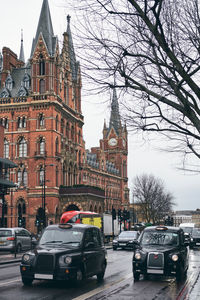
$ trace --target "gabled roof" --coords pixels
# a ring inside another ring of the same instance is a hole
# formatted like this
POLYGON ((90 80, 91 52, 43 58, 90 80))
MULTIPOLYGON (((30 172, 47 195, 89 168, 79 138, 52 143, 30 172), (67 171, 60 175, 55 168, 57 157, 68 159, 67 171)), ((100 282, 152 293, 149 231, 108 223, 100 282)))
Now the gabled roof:
POLYGON ((54 36, 53 28, 51 18, 50 11, 49 7, 48 0, 43 0, 43 3, 41 11, 37 29, 35 38, 33 40, 31 54, 31 58, 32 56, 34 51, 40 35, 41 34, 45 42, 50 56, 53 56, 55 52, 56 44, 57 37, 54 36))

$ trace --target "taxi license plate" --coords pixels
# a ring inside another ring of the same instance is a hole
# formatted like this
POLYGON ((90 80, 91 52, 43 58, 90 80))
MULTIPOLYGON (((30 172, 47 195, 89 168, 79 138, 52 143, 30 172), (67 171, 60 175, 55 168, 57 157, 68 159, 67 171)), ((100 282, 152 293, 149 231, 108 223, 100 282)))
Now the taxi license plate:
POLYGON ((120 246, 126 246, 126 243, 120 243, 120 246))
POLYGON ((147 273, 152 274, 162 274, 165 272, 163 270, 151 269, 147 269, 147 273))
POLYGON ((196 245, 200 245, 200 243, 196 243, 196 245))
POLYGON ((34 276, 35 279, 53 279, 53 275, 51 274, 37 274, 37 272, 34 276))

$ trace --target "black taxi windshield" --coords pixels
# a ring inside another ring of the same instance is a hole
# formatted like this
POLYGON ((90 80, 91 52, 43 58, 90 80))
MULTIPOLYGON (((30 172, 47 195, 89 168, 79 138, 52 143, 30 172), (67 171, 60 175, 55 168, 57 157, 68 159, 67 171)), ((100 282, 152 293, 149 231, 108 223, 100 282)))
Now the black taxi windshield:
POLYGON ((43 246, 46 245, 50 245, 52 244, 57 246, 61 246, 70 245, 73 247, 78 247, 82 240, 83 236, 83 232, 77 230, 71 229, 67 229, 53 228, 55 229, 45 230, 38 244, 43 246))
POLYGON ((166 245, 177 246, 179 245, 178 234, 174 232, 166 232, 150 231, 148 232, 144 232, 140 240, 140 244, 143 245, 166 245))

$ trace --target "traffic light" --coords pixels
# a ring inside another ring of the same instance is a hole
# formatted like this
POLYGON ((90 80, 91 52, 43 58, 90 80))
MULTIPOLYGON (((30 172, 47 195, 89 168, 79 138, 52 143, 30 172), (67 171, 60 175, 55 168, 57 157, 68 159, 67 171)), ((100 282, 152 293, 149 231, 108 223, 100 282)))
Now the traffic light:
POLYGON ((118 218, 121 219, 121 209, 118 209, 118 218))
POLYGON ((112 219, 115 220, 116 218, 116 212, 115 208, 112 208, 112 219))
POLYGON ((38 227, 40 226, 40 220, 38 215, 36 215, 35 226, 38 227))
POLYGON ((23 226, 23 222, 22 217, 18 217, 18 227, 22 227, 23 226))

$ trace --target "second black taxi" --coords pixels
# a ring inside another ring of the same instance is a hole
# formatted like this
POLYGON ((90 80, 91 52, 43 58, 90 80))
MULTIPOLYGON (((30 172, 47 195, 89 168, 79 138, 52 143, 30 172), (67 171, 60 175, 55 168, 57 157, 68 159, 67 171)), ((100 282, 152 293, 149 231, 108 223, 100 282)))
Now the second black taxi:
POLYGON ((188 241, 185 241, 184 235, 184 231, 180 228, 167 226, 152 226, 144 229, 139 238, 138 243, 137 249, 133 252, 133 276, 135 280, 139 280, 141 274, 143 274, 146 279, 148 275, 153 275, 174 276, 178 281, 185 277, 187 273, 188 266, 189 260, 189 252, 188 241))
POLYGON ((34 280, 71 280, 74 282, 80 282, 84 279, 96 275, 99 282, 103 279, 107 264, 107 260, 106 258, 107 254, 103 242, 101 231, 95 226, 80 224, 67 224, 53 225, 48 226, 44 231, 35 249, 24 254, 22 260, 20 267, 22 281, 24 285, 31 285, 34 280))

